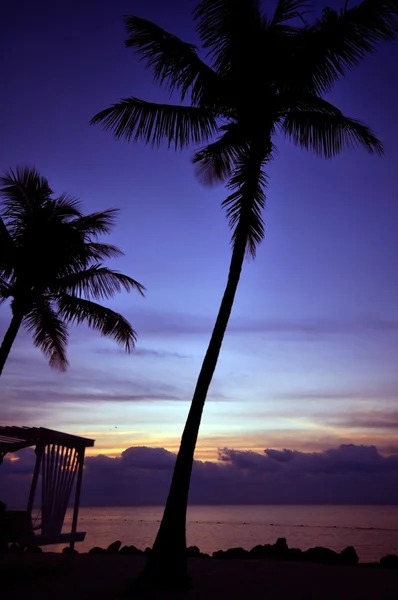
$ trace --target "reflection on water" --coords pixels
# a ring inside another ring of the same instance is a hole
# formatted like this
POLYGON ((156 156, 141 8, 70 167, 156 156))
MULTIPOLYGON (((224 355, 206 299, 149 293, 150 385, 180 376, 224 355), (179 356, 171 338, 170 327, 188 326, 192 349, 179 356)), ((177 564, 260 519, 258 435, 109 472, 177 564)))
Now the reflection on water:
MULTIPOLYGON (((355 547, 361 561, 373 561, 388 553, 398 553, 398 506, 193 506, 188 509, 187 545, 197 545, 202 552, 211 553, 216 550, 239 546, 249 549, 258 544, 273 543, 279 537, 286 537, 290 547, 297 547, 304 550, 312 546, 324 546, 340 551, 348 545, 355 547)), ((83 552, 94 546, 105 547, 118 538, 125 544, 132 544, 142 549, 152 546, 162 514, 162 507, 128 507, 90 508, 84 507, 80 509, 79 529, 87 532, 85 542, 77 544, 77 549, 83 552)), ((70 528, 71 511, 68 511, 64 528, 70 528)), ((59 551, 64 546, 53 546, 45 549, 59 551)))

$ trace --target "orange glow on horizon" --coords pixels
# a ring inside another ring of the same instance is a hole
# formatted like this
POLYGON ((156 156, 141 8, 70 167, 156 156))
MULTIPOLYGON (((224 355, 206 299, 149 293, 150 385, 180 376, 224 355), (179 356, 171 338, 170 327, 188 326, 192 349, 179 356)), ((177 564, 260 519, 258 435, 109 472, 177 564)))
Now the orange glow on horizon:
MULTIPOLYGON (((354 433, 350 431, 340 432, 331 429, 322 433, 313 430, 301 431, 270 431, 262 433, 248 434, 236 434, 216 436, 203 436, 199 439, 195 454, 197 460, 214 462, 218 461, 218 450, 224 448, 231 448, 235 450, 256 452, 262 454, 266 448, 281 450, 286 448, 303 452, 319 452, 345 444, 368 445, 376 445, 381 454, 390 454, 396 445, 396 440, 389 435, 383 433, 370 435, 363 432, 354 433)), ((137 446, 143 446, 155 448, 163 448, 174 453, 178 453, 180 438, 170 438, 154 439, 150 436, 137 439, 125 432, 105 434, 98 432, 86 432, 82 435, 96 439, 95 447, 87 449, 87 456, 93 456, 104 454, 110 457, 119 457, 126 448, 137 446)))

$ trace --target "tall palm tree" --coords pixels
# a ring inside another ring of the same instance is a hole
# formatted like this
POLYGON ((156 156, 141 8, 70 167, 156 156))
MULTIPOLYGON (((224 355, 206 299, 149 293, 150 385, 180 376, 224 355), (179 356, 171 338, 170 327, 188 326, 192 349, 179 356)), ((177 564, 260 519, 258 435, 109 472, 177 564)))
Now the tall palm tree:
POLYGON ((181 105, 159 104, 129 97, 98 113, 92 120, 121 138, 158 145, 162 142, 181 149, 191 145, 206 144, 193 155, 198 177, 208 185, 225 180, 230 193, 223 203, 232 232, 232 254, 226 286, 208 348, 199 375, 183 434, 165 510, 152 552, 143 576, 157 585, 184 587, 188 582, 186 554, 186 512, 193 457, 206 396, 212 379, 231 312, 245 255, 254 255, 264 235, 263 212, 265 206, 266 168, 273 156, 277 137, 281 134, 300 146, 329 159, 348 147, 362 146, 371 153, 382 154, 382 144, 366 125, 347 116, 323 97, 336 82, 377 48, 381 42, 392 40, 398 31, 398 0, 365 0, 350 8, 347 1, 339 12, 325 7, 320 17, 308 22, 306 0, 278 0, 273 15, 263 14, 260 0, 201 0, 194 11, 196 29, 205 51, 206 62, 201 59, 196 48, 149 21, 133 16, 125 18, 128 37, 125 45, 132 48, 153 72, 155 81, 180 99, 181 105))
POLYGON ((43 351, 51 367, 63 371, 68 365, 66 353, 68 337, 68 324, 85 323, 105 336, 111 337, 129 352, 133 349, 137 335, 128 321, 120 314, 93 301, 112 297, 122 289, 129 291, 134 289, 143 295, 144 287, 132 278, 107 268, 102 262, 105 258, 117 257, 123 254, 117 247, 98 241, 98 235, 109 233, 114 223, 115 209, 83 215, 79 201, 65 195, 54 197, 47 180, 32 168, 20 168, 5 173, 0 180, 0 303, 11 299, 12 318, 0 348, 0 376, 21 325, 33 334, 34 344, 43 351))

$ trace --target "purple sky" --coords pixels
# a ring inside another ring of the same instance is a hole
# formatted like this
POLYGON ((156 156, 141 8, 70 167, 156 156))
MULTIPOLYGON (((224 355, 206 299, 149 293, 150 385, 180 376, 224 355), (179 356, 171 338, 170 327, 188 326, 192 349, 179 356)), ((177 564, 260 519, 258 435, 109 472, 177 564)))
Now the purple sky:
MULTIPOLYGON (((149 18, 189 41, 197 41, 190 16, 193 1, 174 0, 172 12, 164 0, 98 2, 5 0, 0 43, 3 88, 0 97, 0 170, 19 164, 35 165, 49 180, 56 193, 66 191, 81 198, 87 211, 117 206, 122 210, 111 241, 122 248, 126 255, 114 265, 148 287, 146 300, 136 295, 118 297, 112 304, 130 318, 140 337, 135 355, 126 357, 111 343, 83 329, 72 332, 69 353, 70 371, 62 376, 52 371, 24 333, 19 336, 0 382, 0 423, 40 425, 91 436, 97 440, 95 451, 115 456, 130 446, 162 447, 175 452, 224 284, 230 255, 229 233, 220 204, 225 195, 223 188, 205 189, 195 180, 188 152, 178 153, 115 141, 110 134, 87 124, 94 113, 127 95, 156 100, 165 99, 131 51, 125 49, 122 15, 132 13, 149 18)), ((256 260, 246 263, 229 330, 205 411, 197 455, 199 460, 217 460, 218 448, 263 452, 265 447, 318 453, 343 444, 376 445, 381 455, 398 454, 398 378, 397 369, 398 337, 398 148, 398 80, 396 72, 398 44, 385 46, 337 87, 330 98, 349 115, 366 121, 385 143, 386 157, 379 159, 357 149, 331 161, 322 161, 278 139, 279 154, 270 169, 266 235, 256 260)), ((10 319, 8 306, 0 310, 0 334, 10 319)))

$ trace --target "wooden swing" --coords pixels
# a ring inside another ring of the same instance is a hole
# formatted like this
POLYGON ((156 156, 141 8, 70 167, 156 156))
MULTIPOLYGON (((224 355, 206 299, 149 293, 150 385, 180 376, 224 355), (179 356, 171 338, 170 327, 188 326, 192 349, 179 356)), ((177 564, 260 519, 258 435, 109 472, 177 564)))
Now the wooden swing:
POLYGON ((17 543, 27 546, 40 546, 52 544, 69 543, 72 550, 75 543, 84 540, 86 532, 77 532, 77 524, 84 464, 85 448, 95 446, 93 440, 44 428, 26 427, 0 426, 0 465, 6 453, 13 453, 26 447, 35 447, 36 459, 26 510, 11 511, 7 510, 0 512, 0 541, 4 543, 17 543), (41 520, 38 526, 33 526, 32 515, 39 479, 41 477, 41 520), (75 481, 74 507, 70 532, 63 532, 63 523, 75 481))

